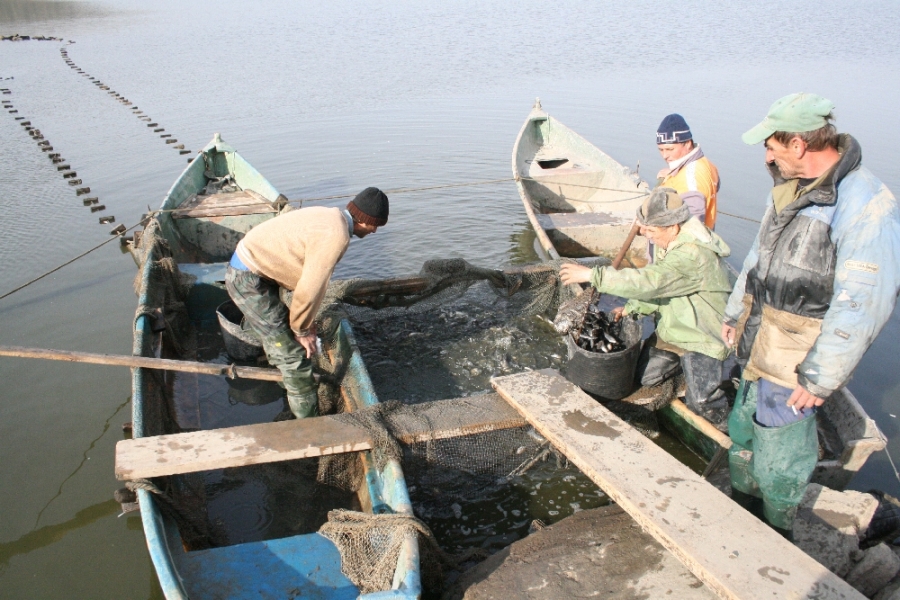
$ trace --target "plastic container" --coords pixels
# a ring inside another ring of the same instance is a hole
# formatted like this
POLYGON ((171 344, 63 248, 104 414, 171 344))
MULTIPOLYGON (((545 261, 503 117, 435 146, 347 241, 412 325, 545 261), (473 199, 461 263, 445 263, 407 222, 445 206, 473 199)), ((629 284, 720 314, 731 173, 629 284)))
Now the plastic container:
POLYGON ((565 377, 570 381, 588 393, 610 400, 619 400, 631 394, 635 387, 634 382, 635 372, 641 350, 642 328, 640 322, 625 317, 622 327, 622 334, 627 348, 623 351, 611 353, 603 353, 588 351, 577 346, 570 335, 566 335, 568 351, 568 361, 565 371, 565 377))
POLYGON ((242 328, 243 314, 231 299, 217 306, 216 312, 227 353, 234 359, 242 361, 253 361, 264 353, 262 345, 256 334, 249 330, 242 328))

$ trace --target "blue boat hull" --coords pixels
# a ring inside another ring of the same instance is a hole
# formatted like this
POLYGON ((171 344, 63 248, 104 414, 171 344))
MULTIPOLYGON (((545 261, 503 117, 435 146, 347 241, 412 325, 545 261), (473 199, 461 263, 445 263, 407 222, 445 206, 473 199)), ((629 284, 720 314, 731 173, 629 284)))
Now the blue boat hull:
MULTIPOLYGON (((316 533, 187 551, 176 524, 163 513, 153 493, 138 490, 142 521, 150 554, 166 598, 308 598, 336 600, 360 597, 359 591, 340 570, 340 556, 333 542, 316 533)), ((162 206, 163 211, 155 219, 181 271, 195 277, 187 302, 190 319, 199 327, 214 319, 215 307, 227 297, 223 284, 225 263, 237 242, 253 226, 275 216, 276 211, 258 214, 173 219, 172 212, 207 184, 205 173, 212 169, 218 177, 228 172, 243 189, 251 189, 274 205, 282 196, 257 172, 217 136, 174 183, 162 206)), ((401 466, 394 460, 379 471, 367 453, 360 453, 366 473, 365 484, 357 494, 360 506, 366 511, 413 514, 401 466)), ((133 372, 133 422, 135 438, 165 433, 165 396, 156 377, 138 367, 133 372)), ((346 402, 352 411, 378 402, 348 322, 341 321, 332 350, 349 365, 344 379, 354 384, 343 389, 346 402)), ((361 596, 370 600, 420 597, 419 547, 413 535, 404 542, 391 590, 361 596)), ((141 356, 160 356, 170 354, 159 335, 152 332, 150 316, 142 314, 136 318, 133 354, 141 356)), ((143 265, 140 303, 145 306, 151 298, 153 249, 135 247, 134 254, 143 265)))

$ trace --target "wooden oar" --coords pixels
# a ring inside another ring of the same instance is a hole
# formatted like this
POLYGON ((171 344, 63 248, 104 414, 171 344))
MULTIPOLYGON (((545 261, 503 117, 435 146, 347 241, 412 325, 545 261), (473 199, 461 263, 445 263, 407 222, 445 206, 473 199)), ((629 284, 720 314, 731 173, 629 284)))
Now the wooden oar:
POLYGON ((273 381, 282 381, 281 372, 276 369, 261 368, 177 360, 125 355, 116 355, 11 346, 0 346, 0 356, 20 357, 117 366, 137 367, 214 375, 223 375, 233 378, 273 381))

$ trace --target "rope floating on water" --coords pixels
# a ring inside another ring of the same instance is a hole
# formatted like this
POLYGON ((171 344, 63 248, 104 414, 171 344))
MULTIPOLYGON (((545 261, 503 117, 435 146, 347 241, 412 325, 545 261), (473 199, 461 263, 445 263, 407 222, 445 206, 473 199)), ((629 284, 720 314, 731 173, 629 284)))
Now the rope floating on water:
MULTIPOLYGON (((63 268, 107 244, 119 238, 126 232, 136 228, 144 222, 142 221, 117 233, 115 237, 112 237, 54 268, 8 292, 0 296, 1 300, 63 268)), ((116 230, 120 230, 121 227, 116 230)))
MULTIPOLYGON (((65 46, 59 49, 61 56, 66 64, 77 73, 90 80, 92 84, 105 91, 122 105, 130 107, 134 115, 140 120, 145 122, 148 128, 152 128, 153 132, 158 134, 166 130, 161 127, 129 100, 125 97, 109 87, 109 86, 100 80, 92 76, 77 65, 69 56, 65 46)), ((191 150, 186 150, 183 143, 178 144, 178 140, 172 137, 172 134, 166 133, 162 133, 159 137, 163 140, 164 144, 177 150, 180 155, 191 154, 191 150)), ((71 39, 69 44, 74 43, 71 39)), ((189 163, 192 159, 188 158, 189 163)))
MULTIPOLYGON (((12 42, 21 41, 64 41, 63 38, 50 37, 42 36, 32 36, 16 34, 0 37, 0 41, 14 41, 12 42)), ((70 43, 73 43, 70 39, 70 43)))
MULTIPOLYGON (((50 142, 43 135, 39 129, 33 126, 31 120, 24 120, 25 117, 16 116, 15 118, 30 136, 37 142, 38 146, 43 152, 47 152, 47 156, 56 167, 61 176, 68 181, 69 185, 73 187, 84 185, 82 179, 76 179, 77 174, 65 160, 58 152, 52 152, 54 149, 50 142)), ((13 114, 18 113, 11 100, 4 99, 1 106, 13 114)), ((85 186, 75 188, 76 197, 90 193, 90 187, 85 186)), ((99 218, 99 224, 104 224, 114 222, 114 216, 103 216, 99 218)), ((100 198, 92 197, 82 201, 85 206, 89 206, 98 202, 100 198)), ((106 209, 105 205, 91 206, 91 212, 97 212, 106 209)), ((7 88, 2 88, 4 95, 13 93, 7 88)))
POLYGON ((738 219, 747 221, 759 224, 762 221, 760 220, 733 214, 718 210, 717 213, 719 215, 723 215, 738 219))
MULTIPOLYGON (((412 188, 400 188, 384 190, 386 194, 398 194, 449 188, 466 187, 485 185, 514 181, 514 178, 503 178, 501 179, 496 179, 457 183, 451 184, 444 184, 412 188)), ((290 204, 301 204, 304 202, 311 202, 337 199, 354 198, 357 194, 345 194, 305 198, 292 199, 287 202, 290 204)))

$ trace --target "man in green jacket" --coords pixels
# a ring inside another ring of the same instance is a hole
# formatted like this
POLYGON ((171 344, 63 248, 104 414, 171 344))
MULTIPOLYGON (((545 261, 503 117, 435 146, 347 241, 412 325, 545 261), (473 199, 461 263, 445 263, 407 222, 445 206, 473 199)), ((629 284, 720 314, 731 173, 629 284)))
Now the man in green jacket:
POLYGON ((655 385, 683 371, 686 381, 686 403, 692 410, 718 424, 727 417, 727 401, 719 388, 722 378, 722 362, 730 352, 720 336, 721 324, 732 283, 724 261, 731 251, 723 240, 690 214, 688 208, 673 188, 657 188, 636 213, 641 234, 656 246, 655 262, 643 268, 616 270, 611 267, 590 268, 576 264, 565 264, 559 269, 563 284, 590 282, 598 291, 630 299, 624 306, 613 311, 617 320, 624 315, 656 315, 656 333, 645 345, 639 367, 642 385, 655 385))

